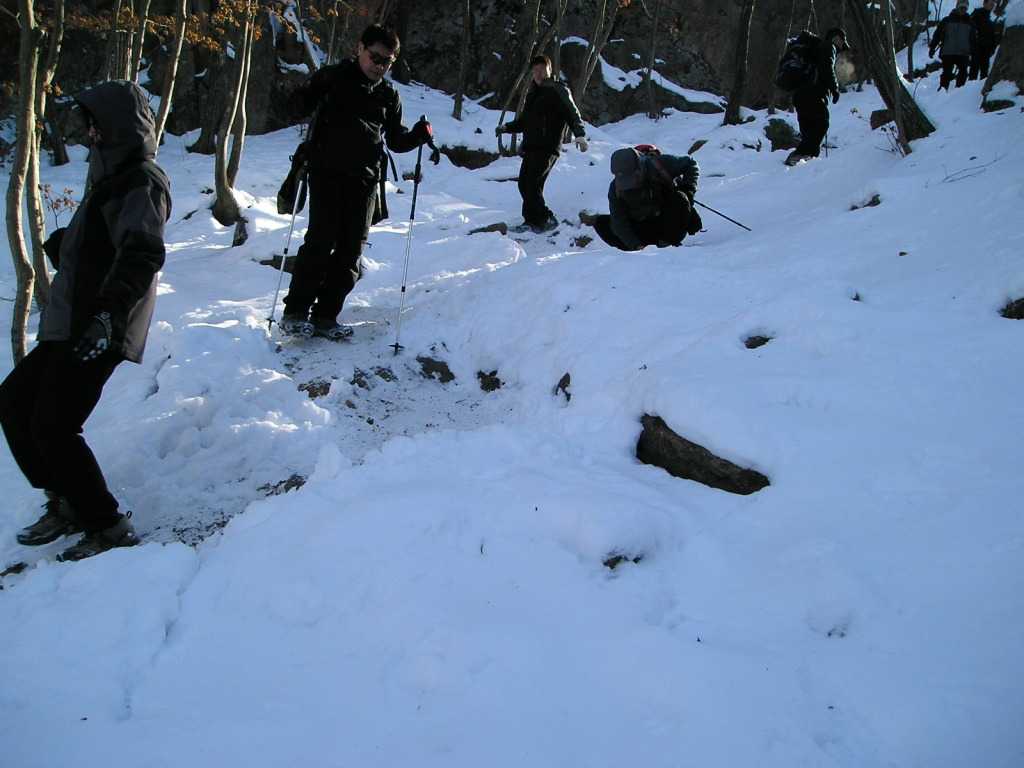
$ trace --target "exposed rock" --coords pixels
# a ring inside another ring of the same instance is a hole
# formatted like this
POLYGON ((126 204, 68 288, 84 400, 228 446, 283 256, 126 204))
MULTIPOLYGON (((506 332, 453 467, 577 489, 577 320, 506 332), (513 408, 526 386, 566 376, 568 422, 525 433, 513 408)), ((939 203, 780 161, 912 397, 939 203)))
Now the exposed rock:
POLYGON ((477 374, 481 389, 485 392, 492 392, 501 388, 502 382, 497 375, 497 371, 486 373, 479 371, 477 374))
POLYGON ((1008 303, 1003 309, 1001 313, 1003 317, 1010 319, 1024 319, 1024 298, 1019 298, 1008 303))
POLYGON ((643 559, 643 555, 635 555, 613 552, 606 557, 603 561, 603 565, 613 571, 621 564, 629 562, 636 564, 640 563, 643 559))
POLYGON ((800 144, 800 136, 796 129, 786 120, 779 118, 771 118, 765 127, 764 131, 766 138, 770 141, 773 152, 779 150, 789 150, 794 149, 800 144))
POLYGON ((744 343, 747 349, 755 349, 765 345, 774 337, 759 335, 754 335, 745 339, 744 343))
POLYGON ((563 394, 567 402, 571 400, 571 394, 569 390, 571 379, 570 375, 567 371, 561 378, 553 390, 553 394, 558 395, 559 393, 563 394))
POLYGON ((662 418, 645 414, 642 419, 643 429, 637 447, 637 458, 641 461, 664 469, 674 476, 699 482, 711 487, 742 495, 749 495, 769 485, 770 481, 766 476, 754 470, 742 468, 713 454, 705 448, 683 438, 670 429, 662 418))
POLYGON ((471 169, 477 169, 488 166, 499 157, 498 153, 475 149, 469 149, 463 146, 458 146, 452 147, 442 146, 441 151, 455 166, 471 169))
POLYGON ((453 381, 455 377, 446 362, 423 356, 416 357, 421 366, 422 375, 426 378, 439 380, 442 383, 447 383, 453 381))
POLYGON ((872 130, 875 130, 894 121, 892 110, 886 108, 872 111, 870 118, 870 126, 872 130))

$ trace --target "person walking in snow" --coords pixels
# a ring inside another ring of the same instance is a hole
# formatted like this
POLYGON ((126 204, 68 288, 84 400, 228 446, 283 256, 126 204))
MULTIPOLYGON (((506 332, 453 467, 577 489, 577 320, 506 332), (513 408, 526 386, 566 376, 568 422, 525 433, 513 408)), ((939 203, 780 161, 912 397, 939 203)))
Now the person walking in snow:
POLYGON ((975 43, 975 31, 974 24, 968 12, 969 5, 968 0, 958 0, 956 7, 949 15, 940 21, 935 30, 929 49, 930 56, 934 58, 937 50, 942 64, 939 89, 948 89, 955 75, 956 87, 961 87, 967 82, 969 62, 975 43))
POLYGON ((970 17, 974 26, 975 36, 969 65, 968 80, 987 79, 989 71, 989 63, 998 43, 996 25, 991 15, 995 5, 995 0, 984 0, 982 5, 971 12, 970 17))
POLYGON ((385 141, 390 151, 405 153, 432 141, 432 127, 424 119, 417 122, 410 131, 404 123, 401 97, 393 84, 385 78, 400 49, 400 40, 394 30, 373 24, 363 32, 355 58, 320 69, 289 97, 288 109, 298 119, 316 112, 308 139, 310 208, 308 228, 302 245, 297 252, 280 326, 283 333, 304 337, 319 336, 338 341, 351 335, 352 329, 337 322, 346 298, 361 276, 361 256, 366 245, 376 202, 376 190, 385 141))
POLYGON ((583 121, 567 85, 552 76, 552 62, 547 56, 539 55, 530 60, 532 80, 522 110, 512 121, 496 126, 495 136, 505 133, 523 133, 520 151, 522 158, 518 186, 522 199, 522 212, 524 223, 521 228, 541 232, 552 230, 557 226, 557 220, 546 204, 543 192, 546 181, 560 153, 564 132, 568 126, 575 137, 575 143, 581 152, 586 152, 588 147, 583 121))
POLYGON ((594 216, 584 213, 579 214, 582 221, 593 226, 604 242, 625 251, 637 251, 650 244, 660 247, 678 246, 686 236, 696 234, 702 227, 701 218, 693 206, 699 177, 699 166, 692 157, 661 154, 647 144, 637 148, 623 148, 611 153, 611 170, 614 176, 608 191, 610 214, 594 216))
POLYGON ((824 40, 813 48, 809 55, 811 71, 795 89, 791 100, 797 115, 801 141, 785 162, 787 166, 794 166, 803 161, 819 157, 821 145, 828 132, 830 121, 828 100, 836 105, 841 95, 835 71, 836 56, 840 52, 849 51, 844 30, 840 28, 832 28, 826 34, 824 40))
POLYGON ((17 534, 18 543, 29 546, 43 545, 69 533, 84 531, 81 541, 58 555, 57 560, 76 561, 113 548, 137 545, 139 538, 127 515, 121 514, 95 457, 82 435, 83 425, 95 407, 110 376, 123 360, 141 363, 156 298, 157 276, 165 261, 164 227, 171 210, 169 179, 155 161, 157 147, 154 120, 147 94, 135 83, 110 80, 73 96, 92 140, 89 162, 90 188, 66 228, 53 232, 45 247, 57 269, 46 305, 42 308, 36 345, 0 385, 0 423, 15 461, 31 485, 44 491, 47 498, 43 517, 17 534))

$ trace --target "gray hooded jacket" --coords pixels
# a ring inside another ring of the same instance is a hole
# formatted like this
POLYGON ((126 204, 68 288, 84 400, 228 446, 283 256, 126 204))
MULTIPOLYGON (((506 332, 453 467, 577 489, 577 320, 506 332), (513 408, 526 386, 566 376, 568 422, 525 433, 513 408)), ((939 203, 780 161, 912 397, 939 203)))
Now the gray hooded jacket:
POLYGON ((146 93, 137 84, 123 81, 109 81, 77 94, 73 99, 89 114, 102 138, 90 151, 90 190, 77 208, 60 242, 58 269, 51 287, 50 298, 41 313, 38 341, 73 341, 79 338, 97 314, 109 311, 112 328, 111 352, 133 362, 141 362, 155 303, 157 276, 165 260, 164 225, 171 211, 170 184, 165 172, 155 163, 156 146, 154 121, 146 93))

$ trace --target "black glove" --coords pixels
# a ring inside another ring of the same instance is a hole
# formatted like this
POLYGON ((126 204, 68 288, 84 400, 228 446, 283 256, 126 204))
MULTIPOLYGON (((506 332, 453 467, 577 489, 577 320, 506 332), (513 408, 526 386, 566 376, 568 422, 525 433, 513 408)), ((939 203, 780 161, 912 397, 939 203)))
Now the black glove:
POLYGON ((60 248, 66 229, 62 227, 53 231, 42 245, 42 249, 55 269, 59 269, 60 257, 60 248))
POLYGON ((111 344, 112 328, 110 313, 105 311, 95 316, 90 324, 75 345, 72 354, 81 361, 87 361, 95 359, 108 350, 111 344))
POLYGON ((691 209, 690 217, 688 222, 687 233, 690 235, 696 235, 703 227, 702 219, 699 214, 695 209, 691 209))
POLYGON ((421 119, 414 124, 411 132, 413 136, 419 144, 431 144, 433 141, 433 130, 431 125, 426 119, 421 119))
POLYGON ((840 98, 840 92, 835 90, 832 94, 832 102, 833 104, 837 104, 840 98))
POLYGON ((695 195, 695 190, 690 186, 685 186, 681 177, 674 180, 674 187, 684 195, 691 208, 692 208, 695 195))

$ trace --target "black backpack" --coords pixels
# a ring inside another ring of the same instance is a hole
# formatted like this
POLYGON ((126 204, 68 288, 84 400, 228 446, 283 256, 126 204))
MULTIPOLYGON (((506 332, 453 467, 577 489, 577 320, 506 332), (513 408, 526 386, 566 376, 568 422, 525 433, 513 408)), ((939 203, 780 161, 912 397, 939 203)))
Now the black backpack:
POLYGON ((789 40, 784 54, 780 60, 776 74, 773 80, 774 85, 784 91, 791 92, 809 78, 815 82, 817 73, 810 59, 810 55, 815 46, 823 42, 821 38, 805 30, 800 33, 796 38, 789 40))

